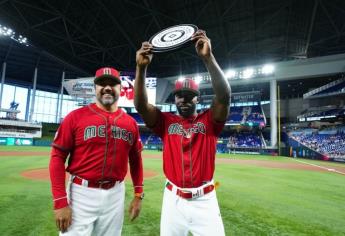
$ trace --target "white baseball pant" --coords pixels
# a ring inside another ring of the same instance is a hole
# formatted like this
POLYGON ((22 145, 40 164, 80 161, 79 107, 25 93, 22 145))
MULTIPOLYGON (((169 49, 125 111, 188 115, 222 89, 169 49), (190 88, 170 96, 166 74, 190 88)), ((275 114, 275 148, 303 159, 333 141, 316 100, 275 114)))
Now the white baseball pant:
POLYGON ((61 236, 104 236, 108 235, 115 236, 120 236, 121 234, 124 217, 125 183, 117 183, 114 187, 107 190, 96 188, 92 188, 72 183, 67 190, 69 197, 69 201, 72 212, 72 223, 67 232, 58 234, 61 236))
MULTIPOLYGON (((225 233, 223 223, 220 212, 216 195, 216 190, 200 197, 193 199, 184 199, 176 195, 176 186, 174 186, 172 191, 171 191, 165 187, 163 199, 161 219, 160 230, 160 236, 187 236, 189 231, 195 236, 225 236, 225 233)), ((193 190, 191 189, 185 188, 184 190, 193 190)))

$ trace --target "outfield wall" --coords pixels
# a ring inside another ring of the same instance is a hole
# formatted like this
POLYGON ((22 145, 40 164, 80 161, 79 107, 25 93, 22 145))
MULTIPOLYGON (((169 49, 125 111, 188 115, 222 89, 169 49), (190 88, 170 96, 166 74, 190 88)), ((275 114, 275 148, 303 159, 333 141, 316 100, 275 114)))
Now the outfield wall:
POLYGON ((33 139, 31 138, 25 138, 7 137, 0 137, 0 145, 5 146, 32 146, 33 144, 33 139))

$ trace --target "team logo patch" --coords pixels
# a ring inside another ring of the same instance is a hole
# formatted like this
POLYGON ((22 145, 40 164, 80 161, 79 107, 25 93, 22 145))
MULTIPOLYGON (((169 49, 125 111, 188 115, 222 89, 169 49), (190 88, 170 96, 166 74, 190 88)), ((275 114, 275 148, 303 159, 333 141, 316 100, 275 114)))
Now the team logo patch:
POLYGON ((103 70, 103 74, 107 75, 111 75, 111 69, 109 68, 104 68, 103 70))

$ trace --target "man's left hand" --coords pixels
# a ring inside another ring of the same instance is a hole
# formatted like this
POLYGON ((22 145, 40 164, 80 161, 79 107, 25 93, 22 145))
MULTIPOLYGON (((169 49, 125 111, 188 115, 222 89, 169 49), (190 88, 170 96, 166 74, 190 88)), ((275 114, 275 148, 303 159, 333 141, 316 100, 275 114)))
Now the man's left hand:
POLYGON ((132 221, 136 219, 139 215, 141 210, 142 199, 141 199, 138 197, 134 197, 134 198, 130 204, 129 209, 130 220, 132 221))
POLYGON ((198 30, 191 38, 192 41, 195 41, 195 46, 197 54, 203 59, 208 59, 211 55, 212 51, 211 48, 211 44, 210 39, 206 36, 206 32, 202 30, 198 30))

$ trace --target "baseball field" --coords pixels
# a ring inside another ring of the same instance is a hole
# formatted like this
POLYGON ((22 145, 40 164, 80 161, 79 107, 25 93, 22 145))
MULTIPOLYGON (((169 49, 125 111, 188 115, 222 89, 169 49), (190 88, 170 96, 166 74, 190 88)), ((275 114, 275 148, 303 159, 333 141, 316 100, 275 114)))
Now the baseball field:
MULTIPOLYGON (((333 163, 282 157, 235 155, 222 154, 217 156, 215 180, 220 183, 217 194, 224 223, 226 235, 329 235, 345 235, 345 165, 333 163)), ((41 236, 58 235, 53 218, 52 205, 49 180, 47 174, 47 167, 49 160, 49 148, 37 147, 12 147, 0 146, 0 236, 41 236)), ((140 217, 135 222, 130 222, 126 211, 123 235, 145 235, 150 236, 159 235, 160 211, 165 178, 162 171, 161 152, 144 151, 145 185, 145 197, 140 217)), ((131 182, 127 179, 126 206, 132 198, 132 191, 131 182)))

